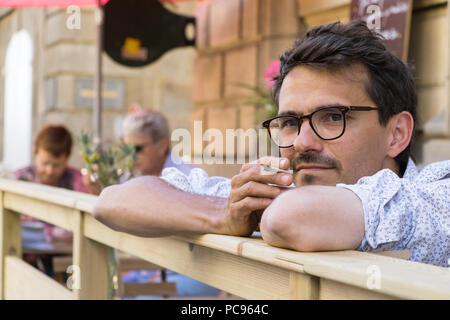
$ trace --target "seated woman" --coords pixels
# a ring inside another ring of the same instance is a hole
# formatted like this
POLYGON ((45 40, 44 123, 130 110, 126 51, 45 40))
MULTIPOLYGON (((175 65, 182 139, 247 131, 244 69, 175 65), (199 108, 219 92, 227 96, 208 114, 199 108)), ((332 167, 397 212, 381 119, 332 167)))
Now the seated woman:
MULTIPOLYGON (((83 177, 79 169, 72 168, 68 164, 68 160, 71 153, 72 145, 72 138, 70 133, 63 125, 50 125, 44 127, 38 134, 34 142, 33 150, 35 157, 34 163, 29 166, 18 170, 14 172, 15 178, 19 180, 32 182, 82 192, 89 192, 90 185, 86 186, 83 182, 83 177)), ((61 228, 46 223, 42 223, 45 230, 45 238, 48 243, 60 240, 65 241, 69 241, 72 237, 72 233, 61 228)), ((53 274, 50 262, 51 258, 43 256, 40 259, 44 266, 44 271, 49 275, 53 274)), ((25 254, 24 259, 37 267, 38 256, 31 254, 25 254)), ((22 221, 34 221, 36 220, 26 216, 22 216, 22 221)))

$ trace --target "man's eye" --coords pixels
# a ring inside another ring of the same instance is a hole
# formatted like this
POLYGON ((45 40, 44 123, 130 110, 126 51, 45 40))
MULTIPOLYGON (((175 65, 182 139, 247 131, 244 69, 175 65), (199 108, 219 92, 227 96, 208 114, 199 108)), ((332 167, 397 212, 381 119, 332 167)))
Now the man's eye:
POLYGON ((284 119, 280 121, 280 126, 281 128, 290 127, 297 127, 298 125, 298 121, 296 119, 292 118, 288 119, 284 119))
POLYGON ((343 120, 343 117, 342 113, 341 113, 330 112, 326 114, 323 119, 324 121, 333 122, 339 122, 343 120))

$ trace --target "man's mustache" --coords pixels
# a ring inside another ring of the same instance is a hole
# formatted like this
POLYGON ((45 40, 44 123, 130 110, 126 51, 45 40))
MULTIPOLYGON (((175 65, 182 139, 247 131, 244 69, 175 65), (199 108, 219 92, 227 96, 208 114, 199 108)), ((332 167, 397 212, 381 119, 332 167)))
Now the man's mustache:
POLYGON ((319 154, 313 154, 307 153, 309 154, 301 154, 293 159, 291 163, 291 170, 292 168, 295 172, 296 171, 296 167, 301 164, 315 164, 324 166, 328 168, 334 168, 338 170, 340 170, 341 167, 340 162, 333 158, 326 157, 319 154))

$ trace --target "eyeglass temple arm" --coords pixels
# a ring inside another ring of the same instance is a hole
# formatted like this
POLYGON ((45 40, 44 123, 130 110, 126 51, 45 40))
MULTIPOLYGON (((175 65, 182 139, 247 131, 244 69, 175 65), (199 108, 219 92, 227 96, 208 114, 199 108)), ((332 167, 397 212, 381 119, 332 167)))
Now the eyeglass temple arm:
POLYGON ((380 109, 376 107, 360 106, 349 106, 349 110, 356 111, 364 111, 377 110, 380 109))

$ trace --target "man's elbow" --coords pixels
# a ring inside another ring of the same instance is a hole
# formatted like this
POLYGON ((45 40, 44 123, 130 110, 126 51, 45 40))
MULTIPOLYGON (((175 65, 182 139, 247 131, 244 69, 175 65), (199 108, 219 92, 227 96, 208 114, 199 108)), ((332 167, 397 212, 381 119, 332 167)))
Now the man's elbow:
POLYGON ((263 239, 269 244, 273 246, 292 249, 306 252, 311 251, 315 251, 314 242, 312 239, 308 239, 308 233, 304 231, 304 222, 306 218, 306 212, 301 210, 297 207, 295 213, 285 205, 287 199, 277 199, 265 211, 261 221, 260 228, 263 239))
POLYGON ((111 186, 104 189, 98 197, 97 201, 93 208, 93 214, 94 218, 103 223, 109 226, 111 222, 111 219, 114 214, 114 209, 118 207, 114 200, 118 198, 115 195, 119 186, 111 186))

